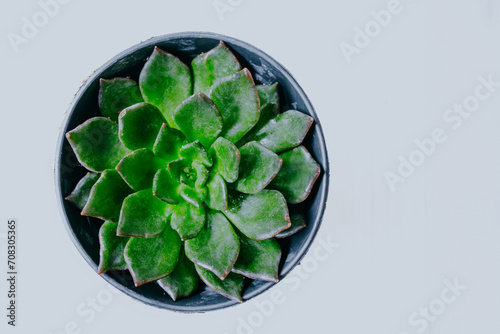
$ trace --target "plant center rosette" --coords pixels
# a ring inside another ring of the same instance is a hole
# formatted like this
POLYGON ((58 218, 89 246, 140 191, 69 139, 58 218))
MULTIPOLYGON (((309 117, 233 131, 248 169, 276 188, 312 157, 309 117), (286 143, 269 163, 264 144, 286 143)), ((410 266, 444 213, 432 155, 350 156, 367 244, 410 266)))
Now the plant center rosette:
POLYGON ((101 79, 98 99, 102 117, 92 118, 65 134, 79 162, 89 171, 67 198, 81 209, 81 214, 104 220, 99 232, 100 254, 99 274, 111 270, 129 270, 136 286, 156 281, 174 300, 196 293, 200 279, 208 286, 224 296, 240 302, 245 278, 278 282, 281 250, 276 238, 288 237, 305 227, 304 217, 292 206, 306 200, 320 172, 320 166, 301 144, 314 120, 309 116, 294 109, 280 113, 278 85, 256 85, 249 70, 243 68, 230 50, 221 42, 217 47, 194 58, 190 68, 175 56, 156 48, 146 62, 137 82, 130 78, 101 79))

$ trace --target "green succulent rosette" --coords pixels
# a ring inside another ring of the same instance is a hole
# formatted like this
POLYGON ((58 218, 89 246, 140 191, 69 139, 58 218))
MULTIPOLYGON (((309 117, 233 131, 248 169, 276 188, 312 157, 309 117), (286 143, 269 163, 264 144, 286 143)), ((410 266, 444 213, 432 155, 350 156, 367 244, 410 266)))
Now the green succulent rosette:
POLYGON ((141 71, 138 82, 130 78, 101 79, 98 101, 102 116, 89 119, 66 135, 79 163, 89 171, 67 198, 81 209, 81 214, 104 220, 99 232, 100 254, 99 274, 111 270, 129 270, 136 286, 156 281, 174 300, 196 293, 200 280, 212 289, 233 300, 240 302, 245 278, 278 282, 281 251, 277 238, 288 237, 305 227, 305 218, 291 208, 306 199, 321 171, 320 166, 301 144, 314 120, 300 111, 290 110, 280 113, 278 85, 256 85, 249 70, 243 68, 229 49, 222 41, 217 47, 194 58, 189 66, 174 56, 156 47, 141 71))

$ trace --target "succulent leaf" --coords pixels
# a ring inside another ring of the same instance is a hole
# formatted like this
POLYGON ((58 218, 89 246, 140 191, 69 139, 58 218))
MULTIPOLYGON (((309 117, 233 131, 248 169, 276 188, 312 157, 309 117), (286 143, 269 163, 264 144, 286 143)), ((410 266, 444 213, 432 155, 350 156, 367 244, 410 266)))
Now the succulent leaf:
POLYGON ((196 264, 212 272, 223 280, 230 272, 238 256, 240 246, 238 238, 231 225, 224 215, 219 212, 213 211, 207 211, 207 219, 203 228, 196 237, 185 242, 185 248, 187 257, 196 264))
POLYGON ((311 191, 314 184, 321 172, 321 168, 304 146, 300 146, 279 155, 283 160, 283 166, 279 172, 270 184, 269 188, 278 190, 283 194, 288 202, 294 204, 302 202, 306 199, 311 191))
POLYGON ((126 245, 130 238, 117 236, 117 228, 118 224, 107 220, 101 227, 99 231, 100 255, 100 261, 98 269, 98 274, 100 274, 110 270, 127 270, 127 265, 124 258, 124 250, 126 245))
POLYGON ((166 122, 165 119, 159 110, 154 105, 146 103, 139 103, 123 110, 120 114, 118 119, 119 123, 119 137, 124 146, 132 150, 136 150, 141 148, 145 148, 152 150, 161 127, 166 122))
POLYGON ((261 108, 260 109, 260 115, 259 119, 257 123, 245 136, 242 140, 242 142, 248 142, 252 140, 252 136, 260 130, 272 119, 276 117, 279 113, 280 106, 279 104, 278 83, 270 85, 256 85, 260 101, 261 108), (247 138, 251 138, 248 141, 247 138))
POLYGON ((276 238, 280 239, 289 237, 293 235, 306 227, 306 222, 304 216, 301 214, 295 213, 290 215, 291 224, 290 228, 287 229, 277 235, 276 234, 276 238))
POLYGON ((117 122, 118 116, 122 110, 133 105, 144 101, 137 83, 133 80, 129 78, 116 78, 108 80, 100 78, 99 105, 101 111, 104 116, 109 117, 112 121, 117 122))
POLYGON ((180 148, 184 145, 185 139, 184 134, 178 130, 170 127, 166 124, 163 124, 157 137, 153 147, 153 153, 158 157, 168 162, 178 159, 180 156, 180 148))
POLYGON ((117 235, 122 236, 127 236, 149 238, 159 235, 165 228, 168 222, 167 213, 167 204, 153 195, 151 189, 146 189, 130 195, 124 199, 119 220, 117 235))
POLYGON ((172 272, 176 267, 179 257, 181 246, 181 241, 177 233, 168 224, 160 236, 152 238, 131 238, 127 244, 124 251, 124 257, 135 284, 137 286, 163 278, 172 272))
POLYGON ((87 169, 94 172, 101 172, 107 169, 113 169, 116 165, 124 156, 130 152, 121 142, 118 137, 118 125, 107 118, 99 117, 95 117, 86 121, 66 134, 68 140, 79 162, 87 169))
POLYGON ((186 256, 184 250, 181 250, 177 265, 172 273, 162 279, 158 280, 158 284, 168 293, 171 298, 175 301, 181 298, 186 297, 194 293, 198 287, 199 277, 195 268, 195 266, 186 256))
POLYGON ((188 202, 196 206, 196 207, 200 207, 205 200, 206 196, 207 196, 207 192, 206 188, 199 188, 194 186, 190 186, 182 182, 179 188, 179 189, 181 197, 188 202))
POLYGON ((139 86, 145 101, 158 107, 171 127, 177 128, 173 118, 173 112, 181 102, 191 95, 192 85, 191 72, 188 66, 183 63, 180 59, 156 47, 140 73, 139 82, 139 86))
POLYGON ((91 189, 95 183, 96 183, 100 176, 100 174, 96 173, 89 172, 78 182, 75 188, 65 199, 73 203, 74 203, 81 211, 88 201, 91 189))
POLYGON ((195 185, 196 188, 200 188, 204 186, 208 180, 209 172, 205 165, 199 162, 193 162, 192 164, 192 168, 193 168, 196 174, 196 178, 195 185))
POLYGON ((211 167, 213 164, 213 160, 205 149, 201 144, 200 141, 197 140, 192 142, 181 147, 180 152, 180 156, 185 159, 192 162, 199 162, 203 164, 207 167, 211 167))
POLYGON ((238 235, 240 242, 240 253, 236 262, 232 270, 234 272, 250 278, 274 282, 278 282, 278 277, 279 265, 281 257, 281 250, 278 242, 274 239, 270 239, 259 241, 252 240, 240 233, 238 235))
POLYGON ((224 213, 235 226, 244 234, 248 237, 254 240, 263 240, 271 238, 282 231, 290 227, 291 224, 285 199, 279 191, 265 189, 256 194, 252 194, 230 193, 229 200, 229 209, 224 213))
POLYGON ((238 274, 230 273, 223 281, 216 275, 210 271, 203 268, 197 265, 195 265, 196 270, 199 276, 205 284, 217 292, 225 296, 226 297, 241 303, 242 299, 241 295, 244 281, 244 277, 238 274))
POLYGON ((183 101, 174 112, 174 120, 178 127, 185 135, 189 141, 199 140, 204 147, 208 149, 219 135, 221 132, 223 125, 222 118, 219 111, 214 103, 205 95, 201 93, 197 93, 183 101))
POLYGON ((216 80, 235 73, 241 70, 241 67, 238 61, 234 55, 222 41, 219 45, 206 53, 203 53, 194 58, 191 64, 193 70, 194 84, 194 93, 200 92, 205 94, 209 94, 210 89, 214 82, 216 80))
POLYGON ((281 158, 276 154, 259 143, 254 141, 239 148, 241 155, 239 178, 236 184, 236 190, 245 193, 258 193, 269 184, 280 170, 282 163, 281 158))
MULTIPOLYGON (((297 146, 301 144, 313 122, 313 118, 301 112, 294 110, 290 110, 280 114, 275 118, 270 120, 265 126, 254 135, 249 137, 246 141, 255 140, 274 152, 278 153, 297 146)), ((240 145, 244 143, 241 141, 240 145)))
POLYGON ((95 217, 105 220, 118 221, 119 219, 121 207, 124 199, 134 191, 129 187, 116 170, 112 169, 108 169, 103 172, 98 180, 94 185, 91 190, 88 201, 82 211, 82 215, 95 217))
POLYGON ((260 114, 260 106, 259 97, 252 77, 250 73, 246 68, 235 74, 217 80, 213 85, 210 92, 210 97, 214 102, 220 112, 224 123, 221 136, 235 143, 241 139, 258 121, 260 114))
POLYGON ((132 152, 123 158, 117 166, 116 169, 125 181, 133 190, 138 191, 145 189, 151 188, 153 184, 153 180, 156 173, 159 169, 167 167, 167 163, 161 159, 157 158, 150 150, 143 148, 132 152))
POLYGON ((214 163, 213 170, 219 174, 229 183, 233 183, 238 179, 240 159, 241 155, 237 147, 231 142, 223 137, 219 137, 213 144, 209 151, 210 154, 213 159, 214 163))
POLYGON ((206 212, 204 206, 200 206, 198 207, 188 202, 184 202, 177 205, 172 208, 171 223, 172 228, 177 231, 182 240, 190 239, 196 237, 204 226, 206 218, 206 212))
POLYGON ((206 203, 208 207, 214 210, 224 211, 228 209, 227 188, 226 184, 223 179, 218 173, 213 173, 208 181, 207 186, 208 192, 207 196, 206 203))
POLYGON ((180 184, 178 180, 172 177, 172 175, 169 169, 161 169, 157 171, 154 177, 153 184, 153 195, 156 197, 169 204, 177 204, 181 198, 179 192, 178 188, 180 184))

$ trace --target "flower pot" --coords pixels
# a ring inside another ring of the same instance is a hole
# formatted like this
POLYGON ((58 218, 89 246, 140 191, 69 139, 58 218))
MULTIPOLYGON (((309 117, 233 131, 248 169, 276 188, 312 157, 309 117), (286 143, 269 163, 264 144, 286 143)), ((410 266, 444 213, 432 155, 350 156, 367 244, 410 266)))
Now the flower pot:
MULTIPOLYGON (((326 146, 320 122, 309 100, 299 85, 284 67, 262 51, 246 43, 233 38, 212 33, 198 32, 187 32, 156 37, 141 43, 117 55, 92 74, 80 89, 70 107, 65 121, 62 127, 57 151, 55 167, 56 191, 63 219, 73 242, 92 269, 97 272, 99 261, 99 246, 98 233, 102 220, 80 215, 80 209, 64 199, 74 188, 79 180, 86 174, 86 170, 79 164, 72 149, 65 136, 67 132, 92 117, 100 115, 98 103, 99 78, 130 77, 136 80, 146 60, 152 52, 155 46, 175 55, 187 64, 196 56, 217 46, 220 41, 224 41, 233 52, 244 67, 248 68, 253 75, 256 83, 265 84, 279 83, 282 110, 295 109, 312 116, 315 122, 302 143, 321 166, 322 171, 309 196, 300 206, 305 215, 307 227, 298 233, 288 238, 280 240, 282 255, 280 267, 280 279, 284 278, 299 262, 309 248, 320 226, 326 205, 329 181, 329 164, 326 146)), ((203 285, 199 287, 199 292, 189 297, 174 302, 158 284, 151 283, 135 287, 129 272, 109 272, 100 275, 108 282, 119 290, 135 299, 156 307, 183 312, 204 312, 236 305, 235 301, 226 298, 203 285)), ((247 301, 279 283, 251 280, 244 289, 243 301, 247 301)))

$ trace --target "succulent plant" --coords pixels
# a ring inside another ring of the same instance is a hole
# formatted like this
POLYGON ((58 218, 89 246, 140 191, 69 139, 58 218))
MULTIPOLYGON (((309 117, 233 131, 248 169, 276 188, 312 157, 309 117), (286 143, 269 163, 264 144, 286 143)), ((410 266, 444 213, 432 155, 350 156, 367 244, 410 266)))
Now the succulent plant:
POLYGON ((294 109, 280 113, 278 85, 256 85, 249 70, 243 69, 235 56, 222 41, 217 47, 194 58, 189 67, 176 57, 156 47, 141 71, 138 82, 130 78, 101 79, 98 100, 102 116, 89 119, 66 134, 68 140, 79 162, 89 171, 67 198, 82 210, 80 214, 104 220, 99 232, 100 254, 99 274, 111 270, 129 270, 136 286, 155 281, 175 300, 196 293, 200 279, 212 289, 229 298, 241 301, 244 278, 278 282, 281 250, 276 238, 288 237, 305 227, 305 218, 292 207, 306 199, 321 171, 320 166, 301 144, 314 120, 309 116, 294 109))

